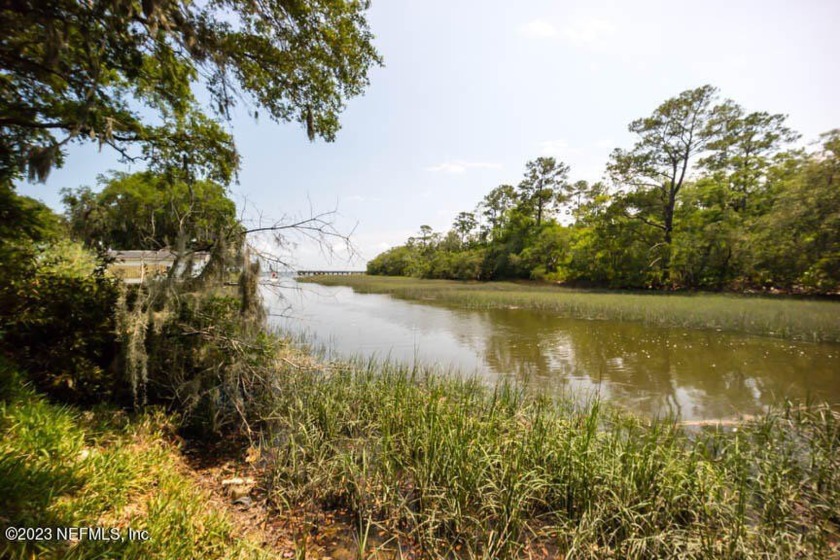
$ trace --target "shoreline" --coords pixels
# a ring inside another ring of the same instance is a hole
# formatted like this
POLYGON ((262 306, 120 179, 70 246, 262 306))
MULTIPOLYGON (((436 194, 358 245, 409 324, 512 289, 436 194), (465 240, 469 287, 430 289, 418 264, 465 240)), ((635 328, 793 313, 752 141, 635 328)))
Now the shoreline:
MULTIPOLYGON (((532 394, 508 382, 488 388, 473 380, 441 376, 425 368, 367 360, 324 362, 286 342, 270 368, 275 389, 255 403, 267 412, 256 439, 242 439, 226 453, 209 452, 217 467, 201 468, 199 460, 188 461, 198 488, 211 491, 212 510, 241 509, 220 486, 245 484, 246 513, 228 512, 233 521, 224 534, 247 549, 247 519, 262 518, 266 534, 297 555, 315 552, 335 558, 550 558, 569 554, 588 558, 675 555, 698 558, 738 553, 747 558, 769 554, 830 556, 838 553, 838 519, 833 518, 840 495, 840 415, 822 406, 778 408, 733 426, 720 423, 685 426, 671 419, 645 419, 596 400, 583 403, 532 394)), ((27 461, 26 432, 16 432, 22 423, 2 418, 0 424, 14 450, 11 461, 27 461)), ((147 414, 121 420, 119 430, 132 435, 135 423, 149 422, 147 414)), ((146 523, 142 507, 125 518, 130 527, 146 523)), ((26 408, 4 407, 5 415, 27 415, 26 408)), ((88 415, 67 408, 49 414, 88 415)), ((103 442, 114 439, 106 424, 103 442)), ((180 445, 180 454, 196 447, 180 445)))
POLYGON ((545 285, 526 285, 509 282, 495 282, 481 283, 364 275, 360 276, 323 276, 299 279, 303 283, 314 283, 329 286, 347 286, 360 293, 377 293, 427 303, 444 303, 472 309, 516 308, 553 313, 567 318, 637 322, 654 326, 733 332, 795 341, 840 343, 840 302, 832 302, 723 294, 639 293, 588 291, 545 285))

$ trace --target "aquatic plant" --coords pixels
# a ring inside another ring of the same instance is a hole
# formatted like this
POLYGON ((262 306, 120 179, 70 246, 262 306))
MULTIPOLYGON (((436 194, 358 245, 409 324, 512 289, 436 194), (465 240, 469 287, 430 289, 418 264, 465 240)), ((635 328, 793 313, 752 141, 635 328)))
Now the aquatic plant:
POLYGON ((420 280, 411 278, 360 276, 325 276, 301 279, 327 285, 345 285, 363 293, 384 293, 407 299, 479 309, 521 307, 572 318, 599 320, 633 321, 656 326, 720 330, 797 340, 840 342, 840 303, 829 301, 701 293, 677 294, 580 290, 530 283, 492 282, 465 282, 442 280, 420 280))
POLYGON ((318 507, 349 510, 362 528, 376 527, 393 536, 394 543, 421 548, 425 557, 507 558, 511 557, 630 558, 679 557, 685 558, 824 557, 837 552, 836 530, 840 500, 840 421, 836 413, 822 406, 787 407, 738 426, 684 427, 675 418, 641 419, 594 400, 585 403, 533 394, 505 382, 490 390, 479 381, 439 375, 429 369, 359 360, 322 366, 289 367, 277 373, 277 391, 264 442, 274 499, 280 508, 318 507))

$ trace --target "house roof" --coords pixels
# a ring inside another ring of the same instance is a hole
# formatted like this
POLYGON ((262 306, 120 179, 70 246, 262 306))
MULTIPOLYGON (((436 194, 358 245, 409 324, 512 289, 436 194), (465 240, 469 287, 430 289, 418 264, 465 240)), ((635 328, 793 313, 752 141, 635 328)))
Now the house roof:
MULTIPOLYGON (((177 255, 177 253, 169 249, 162 249, 157 251, 145 250, 137 250, 109 251, 109 255, 118 261, 145 261, 149 262, 160 261, 174 261, 177 255)), ((203 252, 195 252, 191 254, 193 259, 203 259, 209 256, 209 253, 203 252)))

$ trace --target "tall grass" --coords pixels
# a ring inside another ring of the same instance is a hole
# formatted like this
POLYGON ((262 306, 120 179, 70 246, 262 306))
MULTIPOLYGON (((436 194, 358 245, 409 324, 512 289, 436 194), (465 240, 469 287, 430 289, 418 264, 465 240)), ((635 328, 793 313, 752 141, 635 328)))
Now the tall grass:
POLYGON ((478 283, 441 280, 424 280, 396 277, 356 276, 322 276, 302 280, 327 285, 345 285, 363 293, 384 293, 407 299, 436 302, 478 309, 519 307, 553 313, 571 318, 631 321, 666 327, 713 329, 806 341, 840 342, 840 302, 807 300, 784 298, 709 294, 652 294, 576 290, 544 285, 497 282, 478 283))
POLYGON ((165 443, 161 432, 168 424, 166 416, 154 414, 130 421, 124 414, 108 409, 83 413, 53 404, 21 386, 14 373, 0 362, 0 497, 0 527, 97 527, 119 529, 124 537, 128 529, 149 531, 149 541, 46 541, 12 542, 0 538, 0 558, 153 558, 179 560, 189 558, 268 558, 251 544, 235 537, 231 524, 223 513, 209 506, 207 497, 183 471, 171 446, 165 443))
POLYGON ((604 558, 784 558, 827 557, 838 554, 837 526, 840 521, 840 421, 835 413, 823 407, 788 407, 736 428, 709 427, 688 431, 672 419, 644 420, 593 401, 581 406, 569 400, 532 395, 505 383, 492 390, 475 381, 435 376, 424 370, 370 361, 334 364, 325 371, 292 367, 279 374, 274 414, 268 420, 266 448, 276 503, 282 508, 312 506, 347 509, 357 518, 359 527, 379 526, 403 545, 421 549, 421 557, 498 558, 531 557, 604 558))

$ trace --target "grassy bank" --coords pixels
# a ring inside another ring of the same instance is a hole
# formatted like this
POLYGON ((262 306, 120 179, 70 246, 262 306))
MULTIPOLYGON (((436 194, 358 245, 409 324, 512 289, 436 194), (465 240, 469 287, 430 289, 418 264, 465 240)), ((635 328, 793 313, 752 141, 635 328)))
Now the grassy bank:
POLYGON ((572 318, 634 321, 657 326, 686 328, 715 329, 796 340, 840 342, 840 302, 813 301, 778 298, 707 294, 647 294, 577 290, 544 285, 497 282, 484 283, 373 276, 323 276, 302 280, 328 285, 344 285, 364 293, 387 293, 401 298, 444 303, 478 309, 518 307, 548 312, 572 318))
POLYGON ((317 506, 351 511, 357 521, 359 541, 380 529, 392 537, 391 550, 420 550, 420 557, 497 558, 795 558, 836 557, 840 502, 840 419, 826 408, 779 410, 732 430, 714 426, 691 432, 668 420, 648 422, 594 402, 584 406, 527 395, 509 385, 490 390, 475 382, 438 377, 399 365, 370 363, 334 364, 325 370, 289 367, 281 374, 265 452, 277 505, 292 508, 317 506))
MULTIPOLYGON (((539 397, 505 384, 490 390, 483 384, 390 363, 354 362, 324 364, 288 347, 263 373, 273 382, 270 394, 253 395, 269 413, 260 422, 262 447, 254 456, 268 497, 277 510, 272 523, 302 520, 286 557, 350 559, 421 558, 840 558, 840 417, 824 407, 788 407, 738 426, 687 429, 667 419, 650 422, 597 403, 539 397), (340 547, 326 544, 336 540, 328 527, 338 517, 347 529, 340 547)), ((23 386, 14 372, 0 370, 0 527, 101 527, 149 531, 150 541, 0 543, 0 558, 256 558, 268 556, 232 526, 227 514, 197 487, 172 440, 170 419, 158 413, 131 417, 110 407, 86 411, 54 405, 23 386)))
POLYGON ((84 540, 75 543, 55 540, 16 542, 0 539, 0 558, 147 558, 170 559, 205 558, 268 558, 251 543, 237 538, 226 515, 209 504, 208 497, 188 475, 176 449, 162 437, 169 424, 167 417, 154 414, 131 420, 123 413, 107 409, 84 413, 50 403, 20 385, 16 375, 6 367, 0 373, 4 385, 0 401, 0 527, 56 528, 61 527, 100 527, 119 530, 124 537, 128 529, 148 531, 149 540, 96 541, 84 540))
MULTIPOLYGON (((261 449, 250 459, 264 478, 259 482, 276 509, 275 523, 304 518, 305 531, 295 533, 294 558, 319 558, 309 540, 334 538, 326 533, 325 521, 341 517, 351 528, 341 559, 394 558, 837 558, 840 503, 840 419, 826 407, 788 407, 734 428, 711 427, 689 430, 670 420, 647 421, 592 401, 585 405, 528 394, 508 384, 489 389, 483 384, 390 363, 354 362, 324 364, 287 347, 265 374, 273 380, 271 393, 256 396, 269 413, 261 423, 261 449)), ((132 418, 111 409, 82 412, 54 405, 15 382, 3 371, 0 397, 0 520, 4 527, 80 526, 148 530, 149 542, 47 542, 23 544, 2 541, 0 556, 15 558, 239 558, 260 557, 263 553, 237 534, 224 512, 217 510, 191 479, 170 439, 169 419, 154 413, 132 418)))

